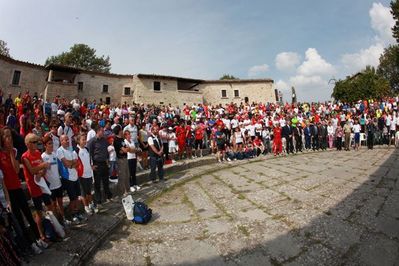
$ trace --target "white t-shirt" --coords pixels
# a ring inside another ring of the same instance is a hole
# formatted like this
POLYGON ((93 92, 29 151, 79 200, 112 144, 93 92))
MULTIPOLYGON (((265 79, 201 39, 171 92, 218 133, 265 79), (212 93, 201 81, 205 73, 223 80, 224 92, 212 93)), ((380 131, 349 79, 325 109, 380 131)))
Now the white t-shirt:
MULTIPOLYGON (((132 142, 128 142, 125 138, 124 142, 126 146, 127 147, 132 148, 136 148, 135 145, 135 143, 131 141, 132 142)), ((128 160, 131 159, 136 159, 136 153, 134 153, 128 152, 127 154, 127 158, 128 160)))
POLYGON ((89 178, 93 177, 93 172, 91 164, 90 154, 87 148, 81 148, 78 144, 79 153, 79 157, 83 165, 83 173, 82 177, 85 178, 89 178))
MULTIPOLYGON (((63 157, 64 158, 68 160, 77 160, 77 155, 75 151, 70 151, 66 149, 64 149, 61 145, 61 147, 57 149, 57 158, 62 161, 63 157)), ((77 173, 76 168, 67 168, 69 173, 69 178, 67 178, 71 181, 77 181, 78 177, 77 173)))
POLYGON ((356 133, 360 133, 361 129, 361 128, 360 124, 357 124, 353 125, 353 132, 356 133))
POLYGON ((55 153, 60 146, 60 142, 59 137, 51 133, 51 136, 53 144, 53 150, 55 153))
POLYGON ((116 161, 116 154, 115 149, 113 145, 109 145, 107 149, 108 149, 109 157, 109 161, 116 161))
POLYGON ((88 132, 87 137, 86 139, 87 141, 88 142, 97 135, 96 134, 96 133, 94 129, 92 129, 88 132))
POLYGON ((58 133, 57 131, 58 136, 64 135, 64 134, 68 136, 69 142, 69 147, 72 151, 73 146, 72 145, 72 138, 74 135, 72 127, 65 125, 64 124, 64 129, 61 125, 58 129, 58 133))
POLYGON ((129 123, 128 125, 124 127, 123 132, 127 130, 130 132, 131 136, 131 141, 133 142, 137 142, 138 140, 137 141, 138 134, 138 130, 136 125, 131 126, 129 123))
POLYGON ((239 124, 237 119, 232 119, 231 122, 231 128, 234 129, 239 126, 237 125, 239 124))
POLYGON ((49 189, 52 190, 56 189, 61 187, 61 178, 58 169, 57 156, 55 151, 50 154, 45 153, 47 152, 43 152, 41 156, 44 162, 49 163, 50 167, 46 169, 45 179, 50 183, 49 185, 49 189))

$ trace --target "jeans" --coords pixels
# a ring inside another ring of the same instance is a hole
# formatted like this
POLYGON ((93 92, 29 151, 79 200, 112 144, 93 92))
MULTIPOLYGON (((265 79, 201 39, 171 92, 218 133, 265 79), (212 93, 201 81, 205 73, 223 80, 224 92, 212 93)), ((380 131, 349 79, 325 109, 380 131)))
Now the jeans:
POLYGON ((97 168, 93 171, 94 175, 94 189, 95 193, 94 195, 94 199, 96 203, 100 204, 103 202, 102 199, 101 184, 103 185, 103 189, 106 197, 108 199, 112 198, 112 193, 110 192, 109 185, 109 179, 108 175, 109 171, 108 166, 106 162, 96 162, 96 161, 92 164, 97 168))
POLYGON ((22 230, 25 237, 29 238, 29 242, 32 243, 34 242, 34 239, 28 237, 32 236, 29 231, 32 230, 33 234, 36 239, 40 239, 40 235, 36 224, 32 216, 32 214, 28 204, 24 193, 22 189, 16 189, 14 190, 8 190, 9 194, 12 211, 18 223, 22 230), (29 224, 29 228, 25 225, 25 218, 29 224), (23 216, 25 216, 24 220, 23 216))
POLYGON ((119 193, 123 194, 124 193, 129 192, 130 186, 130 176, 128 162, 127 158, 119 158, 118 161, 118 187, 119 193))
POLYGON ((118 166, 116 161, 110 161, 109 164, 110 162, 109 175, 110 177, 114 177, 118 176, 118 168, 117 168, 118 166))
POLYGON ((129 172, 130 178, 129 177, 130 182, 130 186, 136 186, 137 184, 136 174, 137 164, 137 159, 130 159, 126 160, 128 161, 129 172))
POLYGON ((158 168, 158 174, 159 180, 163 180, 164 176, 163 163, 163 159, 159 157, 156 157, 150 156, 150 168, 151 170, 150 175, 150 179, 153 181, 157 180, 156 179, 156 168, 158 168))

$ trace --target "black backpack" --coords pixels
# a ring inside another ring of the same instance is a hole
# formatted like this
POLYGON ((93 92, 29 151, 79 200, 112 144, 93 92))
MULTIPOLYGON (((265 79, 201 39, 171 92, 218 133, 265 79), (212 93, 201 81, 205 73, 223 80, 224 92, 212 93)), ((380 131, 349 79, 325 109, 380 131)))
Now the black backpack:
POLYGON ((149 222, 151 220, 152 216, 152 209, 148 207, 145 203, 141 202, 135 202, 134 205, 133 214, 134 216, 133 221, 138 224, 145 224, 149 222))

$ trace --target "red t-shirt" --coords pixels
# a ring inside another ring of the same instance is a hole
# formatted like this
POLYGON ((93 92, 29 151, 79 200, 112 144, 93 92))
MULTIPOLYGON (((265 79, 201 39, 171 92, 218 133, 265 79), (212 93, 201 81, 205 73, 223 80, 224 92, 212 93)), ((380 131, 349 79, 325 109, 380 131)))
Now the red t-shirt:
MULTIPOLYGON (((11 161, 10 155, 6 152, 0 151, 0 169, 2 170, 4 178, 5 185, 8 190, 13 190, 22 188, 21 187, 21 182, 17 173, 16 173, 11 161)), ((14 152, 16 154, 15 149, 14 152)))
MULTIPOLYGON (((27 186, 29 190, 32 197, 38 197, 42 195, 42 192, 39 186, 35 183, 34 178, 34 177, 28 170, 24 163, 23 168, 27 186)), ((28 150, 23 154, 21 158, 23 162, 25 158, 30 161, 31 166, 35 167, 42 163, 41 153, 37 150, 32 153, 28 150)))
POLYGON ((198 140, 202 140, 204 136, 204 126, 202 125, 198 125, 195 132, 195 139, 198 140))

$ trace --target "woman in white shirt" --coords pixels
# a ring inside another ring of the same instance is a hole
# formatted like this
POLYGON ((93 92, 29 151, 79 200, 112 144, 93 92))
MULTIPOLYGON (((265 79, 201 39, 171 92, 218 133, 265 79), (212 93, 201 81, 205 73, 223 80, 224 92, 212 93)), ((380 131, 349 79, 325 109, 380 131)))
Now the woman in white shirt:
POLYGON ((331 148, 329 149, 333 148, 334 134, 334 128, 330 120, 328 123, 327 129, 328 137, 329 148, 331 148))
POLYGON ((129 130, 124 130, 124 142, 128 150, 127 155, 128 164, 130 176, 130 191, 133 192, 140 190, 140 187, 138 186, 136 177, 137 159, 136 152, 139 151, 135 144, 131 139, 131 135, 129 130))
POLYGON ((352 129, 354 133, 355 143, 355 150, 358 150, 359 149, 360 137, 361 127, 358 120, 356 119, 355 121, 352 129))

